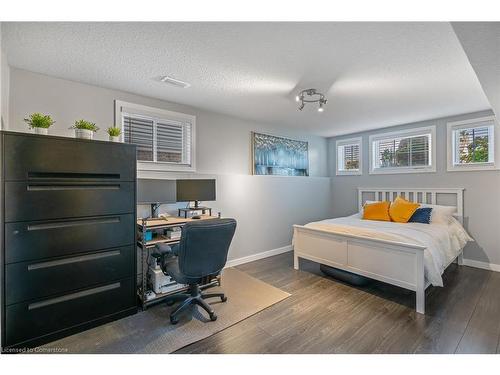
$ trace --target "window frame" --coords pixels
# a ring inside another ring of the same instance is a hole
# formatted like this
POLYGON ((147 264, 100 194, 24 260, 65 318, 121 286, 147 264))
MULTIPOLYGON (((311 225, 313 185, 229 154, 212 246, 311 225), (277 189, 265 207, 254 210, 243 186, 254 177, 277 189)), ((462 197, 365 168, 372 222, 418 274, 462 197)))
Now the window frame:
POLYGON ((496 122, 495 116, 487 116, 483 117, 457 121, 447 122, 447 171, 451 172, 458 171, 469 171, 492 170, 498 170, 499 164, 498 147, 495 146, 499 139, 499 132, 495 130, 496 122), (489 127, 492 133, 488 147, 493 160, 488 162, 473 163, 467 164, 455 164, 456 150, 455 131, 458 130, 486 127, 485 122, 490 122, 492 124, 486 126, 489 127))
POLYGON ((429 126, 381 133, 375 134, 369 136, 369 153, 370 165, 369 174, 397 174, 420 173, 432 173, 436 172, 436 125, 429 126), (428 166, 389 167, 384 168, 376 167, 375 158, 375 151, 374 143, 386 139, 401 137, 400 138, 408 137, 423 136, 425 135, 430 135, 429 153, 430 153, 429 157, 430 165, 428 166))
POLYGON ((358 175, 362 175, 363 171, 363 164, 362 141, 362 137, 353 137, 355 138, 342 139, 336 140, 335 148, 336 154, 336 175, 339 176, 358 175), (340 167, 339 148, 346 146, 351 146, 354 145, 359 145, 359 165, 358 169, 352 170, 341 170, 340 167))
MULTIPOLYGON (((190 164, 181 164, 172 162, 156 161, 137 161, 137 171, 181 172, 196 172, 196 116, 138 104, 117 100, 115 100, 115 127, 119 127, 122 131, 119 141, 124 142, 123 114, 135 115, 149 117, 157 117, 164 118, 165 120, 185 122, 190 122, 191 126, 190 164)), ((156 140, 157 134, 153 129, 153 157, 155 160, 156 147, 157 149, 156 140)))

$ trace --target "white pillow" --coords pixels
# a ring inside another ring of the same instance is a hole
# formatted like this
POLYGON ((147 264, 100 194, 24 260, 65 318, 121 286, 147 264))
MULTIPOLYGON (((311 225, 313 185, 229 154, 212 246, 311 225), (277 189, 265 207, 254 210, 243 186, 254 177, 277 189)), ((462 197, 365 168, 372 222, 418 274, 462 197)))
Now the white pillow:
POLYGON ((456 214, 456 207, 451 206, 434 205, 421 203, 420 207, 425 207, 432 208, 431 217, 431 223, 442 224, 449 224, 452 220, 454 214, 456 214))

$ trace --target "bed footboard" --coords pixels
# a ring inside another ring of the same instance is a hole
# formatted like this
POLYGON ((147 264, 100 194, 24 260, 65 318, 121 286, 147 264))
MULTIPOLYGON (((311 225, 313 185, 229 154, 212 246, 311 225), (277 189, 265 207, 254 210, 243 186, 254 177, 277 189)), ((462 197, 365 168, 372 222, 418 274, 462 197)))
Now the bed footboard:
POLYGON ((299 257, 337 268, 411 290, 416 291, 416 311, 425 314, 425 296, 424 253, 425 247, 401 242, 375 239, 346 234, 333 233, 294 224, 294 268, 299 270, 299 257))

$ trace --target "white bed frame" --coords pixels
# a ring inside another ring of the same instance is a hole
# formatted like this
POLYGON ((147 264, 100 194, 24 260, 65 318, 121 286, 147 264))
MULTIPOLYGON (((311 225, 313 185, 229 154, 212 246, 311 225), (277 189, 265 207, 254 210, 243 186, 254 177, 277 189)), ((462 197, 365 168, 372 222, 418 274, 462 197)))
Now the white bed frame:
MULTIPOLYGON (((310 260, 411 290, 416 292, 416 311, 425 315, 425 291, 429 284, 425 282, 424 269, 424 246, 408 243, 368 238, 361 236, 328 232, 299 225, 294 225, 294 269, 299 270, 299 258, 310 260)), ((418 189, 358 188, 358 207, 360 211, 366 200, 394 200, 396 196, 400 195, 411 201, 430 204, 440 204, 457 207, 455 216, 463 223, 463 188, 446 189, 418 189), (442 195, 453 196, 456 203, 452 204, 437 203, 437 198, 442 195), (371 198, 364 198, 369 194, 371 198)), ((457 259, 458 265, 463 265, 463 255, 461 250, 457 259)))

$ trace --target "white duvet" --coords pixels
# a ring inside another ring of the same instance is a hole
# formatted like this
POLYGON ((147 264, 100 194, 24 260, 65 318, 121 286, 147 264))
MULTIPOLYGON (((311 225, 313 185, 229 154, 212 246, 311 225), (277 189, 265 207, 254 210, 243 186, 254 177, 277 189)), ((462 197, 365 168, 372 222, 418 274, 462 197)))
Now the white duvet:
POLYGON ((309 223, 305 226, 312 228, 335 233, 349 234, 378 239, 397 241, 412 244, 422 245, 426 247, 424 254, 425 277, 433 286, 443 286, 441 276, 446 268, 458 255, 467 242, 472 240, 460 223, 454 217, 449 224, 441 224, 401 223, 367 220, 361 219, 360 213, 350 216, 309 223))

